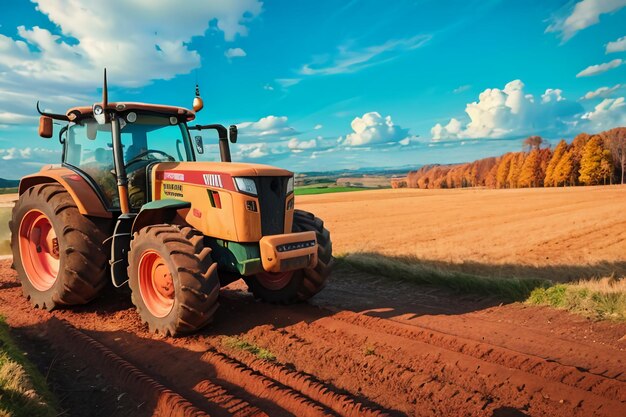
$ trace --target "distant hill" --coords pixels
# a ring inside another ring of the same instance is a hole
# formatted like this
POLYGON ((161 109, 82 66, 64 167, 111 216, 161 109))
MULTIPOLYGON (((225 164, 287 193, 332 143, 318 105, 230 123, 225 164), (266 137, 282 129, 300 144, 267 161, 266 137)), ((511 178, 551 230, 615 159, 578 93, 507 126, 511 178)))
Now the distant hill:
POLYGON ((11 180, 0 178, 0 188, 11 188, 18 187, 19 183, 19 180, 11 180))

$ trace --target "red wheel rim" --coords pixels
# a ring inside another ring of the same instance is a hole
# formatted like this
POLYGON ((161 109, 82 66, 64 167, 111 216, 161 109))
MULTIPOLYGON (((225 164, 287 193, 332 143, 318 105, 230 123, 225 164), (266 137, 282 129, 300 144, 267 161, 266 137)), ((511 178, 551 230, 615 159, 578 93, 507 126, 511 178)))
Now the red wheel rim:
POLYGON ((60 260, 59 245, 56 233, 48 217, 42 212, 38 210, 30 210, 22 219, 19 229, 19 248, 20 256, 27 278, 34 288, 40 291, 45 291, 51 288, 54 284, 58 276, 60 260))
POLYGON ((287 272, 281 272, 277 273, 267 272, 262 272, 256 275, 257 280, 259 281, 262 286, 270 290, 279 290, 283 288, 289 284, 293 275, 294 271, 289 271, 287 272))
POLYGON ((157 252, 153 250, 148 250, 143 253, 138 266, 140 294, 144 303, 152 315, 158 318, 166 317, 172 309, 174 304, 174 283, 170 271, 161 255, 157 252))

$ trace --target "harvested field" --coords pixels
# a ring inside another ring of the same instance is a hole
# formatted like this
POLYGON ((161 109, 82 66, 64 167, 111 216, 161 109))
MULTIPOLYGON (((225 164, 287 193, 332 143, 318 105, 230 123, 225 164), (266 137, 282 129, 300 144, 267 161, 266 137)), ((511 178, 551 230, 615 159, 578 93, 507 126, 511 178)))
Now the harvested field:
MULTIPOLYGON (((48 312, 33 309, 23 296, 10 260, 0 261, 0 313, 24 340, 24 348, 33 357, 49 352, 37 361, 43 374, 58 382, 53 388, 68 415, 360 416, 622 416, 626 405, 626 323, 592 320, 552 308, 505 302, 504 296, 456 292, 419 281, 392 280, 374 270, 353 269, 348 261, 340 261, 326 288, 309 303, 287 306, 263 304, 253 299, 240 280, 223 289, 215 322, 194 336, 173 339, 150 335, 131 305, 128 294, 107 287, 101 297, 86 306, 48 312), (53 357, 72 359, 63 371, 78 368, 83 379, 73 382, 59 377, 55 369, 61 366, 53 357), (83 392, 85 383, 103 388, 96 393, 83 392)), ((298 206, 322 216, 332 233, 336 253, 370 251, 390 255, 416 256, 434 268, 458 268, 501 276, 512 272, 546 276, 566 280, 624 270, 623 256, 626 234, 619 225, 626 223, 625 187, 548 190, 390 190, 298 197, 298 206)))
POLYGON ((432 190, 404 189, 365 191, 357 193, 316 196, 298 196, 296 204, 302 209, 314 212, 323 219, 333 234, 334 253, 375 252, 385 255, 417 257, 423 263, 485 275, 536 277, 559 281, 568 281, 595 276, 626 275, 626 186, 608 186, 604 187, 585 187, 514 189, 507 190, 473 189, 432 190))

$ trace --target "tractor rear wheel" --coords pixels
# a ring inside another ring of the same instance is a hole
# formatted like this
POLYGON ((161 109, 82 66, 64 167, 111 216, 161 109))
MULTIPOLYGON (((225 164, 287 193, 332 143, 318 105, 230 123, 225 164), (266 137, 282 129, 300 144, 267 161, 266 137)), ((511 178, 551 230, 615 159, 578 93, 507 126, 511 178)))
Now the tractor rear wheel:
POLYGON ((255 297, 267 302, 285 304, 290 304, 300 301, 307 300, 322 290, 331 271, 333 263, 332 250, 332 244, 329 231, 325 229, 323 221, 311 213, 295 209, 292 230, 294 232, 315 231, 318 245, 318 265, 314 268, 278 273, 263 272, 251 277, 244 277, 250 291, 255 297))
POLYGON ((162 224, 145 227, 134 233, 130 248, 128 273, 132 300, 143 322, 148 324, 150 331, 168 336, 192 332, 206 325, 211 321, 218 306, 218 298, 220 286, 217 271, 217 264, 212 261, 211 249, 203 244, 203 235, 193 228, 162 224))
POLYGON ((72 198, 61 184, 53 183, 35 185, 21 195, 13 210, 10 225, 12 235, 11 243, 15 267, 22 285, 22 291, 35 307, 51 310, 59 305, 85 304, 95 298, 107 282, 108 257, 104 243, 108 235, 109 222, 107 220, 90 218, 81 214, 72 198))

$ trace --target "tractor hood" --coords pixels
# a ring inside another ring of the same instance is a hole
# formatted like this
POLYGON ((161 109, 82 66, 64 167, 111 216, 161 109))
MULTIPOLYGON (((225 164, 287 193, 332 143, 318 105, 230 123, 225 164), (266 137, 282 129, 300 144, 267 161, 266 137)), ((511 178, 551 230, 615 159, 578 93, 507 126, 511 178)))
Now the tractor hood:
POLYGON ((187 172, 197 174, 209 173, 212 174, 225 174, 232 177, 250 177, 273 176, 293 176, 293 172, 263 164, 236 163, 230 162, 164 162, 156 165, 153 171, 160 172, 184 173, 187 172))

